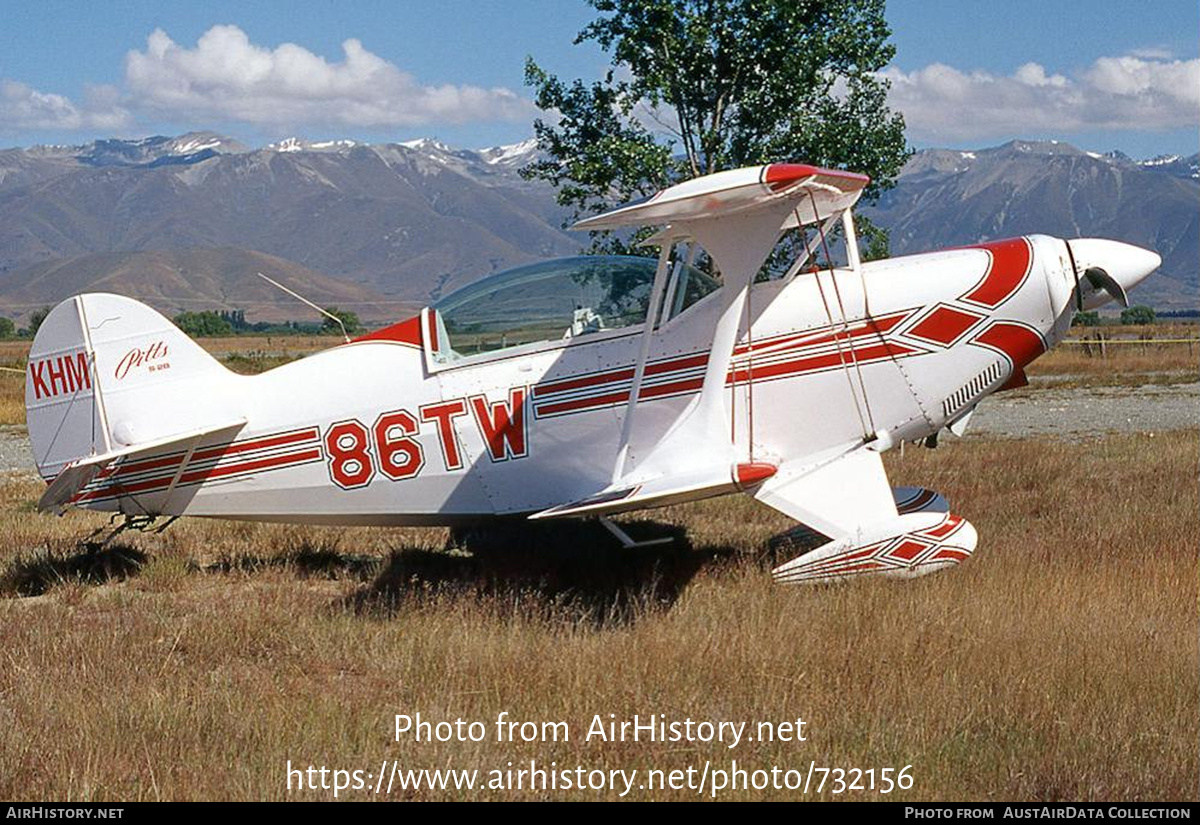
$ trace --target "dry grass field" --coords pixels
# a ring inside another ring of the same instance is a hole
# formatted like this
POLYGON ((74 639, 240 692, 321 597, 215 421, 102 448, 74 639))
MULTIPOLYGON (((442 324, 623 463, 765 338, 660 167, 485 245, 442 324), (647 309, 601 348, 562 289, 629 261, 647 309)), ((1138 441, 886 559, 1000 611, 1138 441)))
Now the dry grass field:
MULTIPOLYGON (((123 534, 98 555, 79 544, 106 519, 77 511, 58 519, 33 512, 42 485, 15 476, 0 483, 0 798, 18 800, 325 799, 331 791, 287 791, 287 763, 376 772, 385 758, 420 768, 503 770, 529 767, 660 770, 742 767, 910 768, 913 787, 888 794, 813 792, 802 798, 921 800, 1196 800, 1200 769, 1200 508, 1196 479, 1200 435, 1189 432, 1108 437, 1083 443, 972 438, 886 456, 893 482, 938 488, 981 532, 976 556, 954 571, 911 582, 869 581, 799 590, 772 584, 770 539, 791 527, 787 518, 741 497, 649 512, 631 520, 630 530, 687 536, 672 546, 625 551, 588 525, 450 538, 444 530, 326 529, 182 520, 160 534, 123 534), (806 720, 806 743, 612 743, 583 740, 593 714, 634 715, 735 722, 806 720), (429 721, 478 720, 488 725, 486 742, 393 742, 393 715, 419 713, 429 721), (497 744, 492 723, 503 710, 515 721, 568 722, 571 741, 497 744)), ((1121 375, 1132 386, 1161 374, 1194 381, 1195 359, 1183 346, 1112 347, 1103 359, 1064 347, 1038 361, 1031 373, 1102 385, 1121 375)), ((253 372, 332 342, 316 339, 205 341, 231 366, 253 372)), ((350 790, 342 798, 615 799, 616 791, 394 790, 389 796, 350 790)), ((0 372, 0 423, 23 424, 20 374, 0 372)), ((738 788, 723 799, 795 799, 798 792, 738 788)), ((696 790, 649 791, 636 788, 625 798, 695 799, 696 790)), ((0 363, 21 366, 24 352, 4 343, 0 363)))
MULTIPOLYGON (((625 551, 580 527, 497 539, 447 551, 444 530, 331 530, 184 520, 160 535, 121 536, 98 558, 78 549, 76 540, 104 521, 78 512, 59 519, 32 513, 39 485, 15 480, 0 486, 0 651, 0 798, 66 800, 328 798, 328 792, 286 791, 286 763, 377 771, 382 759, 399 759, 408 767, 489 769, 528 764, 631 769, 740 766, 911 768, 913 788, 883 797, 895 800, 1195 800, 1200 716, 1197 436, 1110 437, 1090 443, 970 440, 888 456, 893 481, 943 489, 983 536, 976 556, 954 571, 912 582, 871 581, 801 590, 772 585, 767 540, 789 526, 786 519, 745 499, 731 498, 659 511, 638 526, 648 530, 686 529, 690 545, 625 551), (730 721, 806 720, 807 742, 722 744, 583 742, 594 713, 730 721), (392 742, 392 716, 419 712, 428 720, 479 720, 488 724, 489 741, 467 744, 392 742), (567 721, 570 742, 514 744, 491 742, 491 724, 502 710, 518 721, 567 721)), ((422 791, 390 798, 611 798, 613 792, 422 791)), ((798 798, 792 791, 739 791, 721 798, 798 798)), ((695 798, 690 790, 651 793, 634 788, 630 798, 695 798)))
POLYGON ((1113 327, 1085 329, 1076 328, 1066 342, 1031 365, 1029 376, 1045 378, 1058 385, 1069 384, 1084 386, 1126 385, 1132 382, 1155 383, 1177 383, 1183 381, 1194 381, 1198 378, 1197 366, 1200 361, 1200 345, 1196 325, 1173 324, 1150 327, 1113 327), (1099 334, 1107 339, 1102 345, 1094 339, 1099 334), (1179 341, 1197 342, 1184 344, 1179 341))

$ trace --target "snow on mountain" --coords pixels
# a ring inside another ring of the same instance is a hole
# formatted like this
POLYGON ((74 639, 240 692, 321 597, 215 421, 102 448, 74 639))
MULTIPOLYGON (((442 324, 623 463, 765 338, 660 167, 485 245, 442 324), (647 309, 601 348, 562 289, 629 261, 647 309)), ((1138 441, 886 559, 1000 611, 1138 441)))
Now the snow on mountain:
POLYGON ((433 138, 424 137, 387 144, 366 144, 348 139, 330 139, 314 142, 293 136, 269 144, 262 150, 280 153, 313 152, 343 152, 361 146, 374 146, 378 151, 388 146, 415 153, 441 167, 467 174, 508 174, 535 158, 538 152, 537 138, 531 138, 512 144, 495 146, 477 150, 455 148, 433 138))
POLYGON ((293 136, 267 145, 263 150, 282 153, 307 152, 336 152, 351 149, 360 144, 356 141, 348 139, 335 139, 313 142, 293 136))
POLYGON ((47 157, 69 158, 79 163, 92 167, 186 165, 200 162, 220 154, 236 154, 248 151, 246 146, 235 140, 206 130, 173 137, 153 136, 137 139, 103 139, 76 146, 35 147, 34 153, 47 157))
MULTIPOLYGON (((534 140, 483 149, 456 149, 430 138, 376 145, 329 137, 312 143, 295 137, 253 150, 211 131, 180 136, 98 141, 82 146, 0 150, 0 272, 14 290, 51 263, 79 256, 235 248, 277 256, 391 296, 424 303, 487 272, 515 264, 575 252, 585 240, 560 231, 566 216, 548 183, 520 178, 519 169, 540 156, 534 140)), ((895 186, 865 212, 891 232, 892 253, 914 252, 1034 232, 1070 237, 1082 234, 1121 239, 1157 249, 1165 260, 1160 277, 1142 291, 1165 308, 1195 298, 1199 190, 1196 156, 1143 163, 1115 152, 1102 155, 1047 141, 1015 141, 1002 146, 921 150, 910 159, 895 186)), ((41 280, 45 293, 22 300, 50 302, 61 274, 41 280)))
POLYGON ((444 153, 451 153, 455 151, 452 148, 442 142, 429 138, 420 138, 415 140, 401 141, 398 145, 411 149, 423 151, 434 151, 444 153))
POLYGON ((477 154, 488 164, 514 163, 519 162, 523 163, 530 159, 538 151, 538 142, 536 138, 530 138, 514 144, 491 147, 479 150, 477 154))
POLYGON ((188 139, 182 138, 175 140, 170 148, 170 154, 186 155, 207 150, 220 148, 224 143, 223 139, 214 136, 209 138, 194 138, 188 139))
POLYGON ((274 143, 268 144, 265 148, 270 151, 281 152, 283 153, 304 151, 306 147, 303 141, 295 137, 290 137, 274 143))
POLYGON ((1160 155, 1153 158, 1139 161, 1137 162, 1139 166, 1148 167, 1152 167, 1165 165, 1173 163, 1181 159, 1179 155, 1160 155))
POLYGON ((1059 237, 1095 236, 1122 240, 1155 250, 1164 258, 1162 268, 1140 291, 1142 301, 1164 307, 1194 306, 1198 267, 1197 229, 1200 225, 1200 187, 1195 176, 1196 157, 1157 160, 1148 164, 1114 153, 1098 155, 1059 141, 1014 141, 1001 146, 970 149, 924 149, 908 160, 897 181, 876 203, 862 206, 861 211, 889 232, 892 254, 905 254, 1039 232, 1059 237), (964 152, 974 153, 975 159, 965 159, 964 152))

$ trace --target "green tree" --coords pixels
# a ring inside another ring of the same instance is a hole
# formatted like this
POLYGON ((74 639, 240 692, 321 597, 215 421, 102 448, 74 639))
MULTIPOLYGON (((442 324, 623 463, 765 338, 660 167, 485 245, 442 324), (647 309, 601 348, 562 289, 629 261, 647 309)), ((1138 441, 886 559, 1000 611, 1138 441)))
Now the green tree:
POLYGON ((16 332, 16 328, 12 319, 5 317, 0 317, 0 339, 8 339, 13 337, 16 332))
MULTIPOLYGON (((601 80, 564 82, 527 58, 525 76, 540 109, 555 113, 556 121, 536 120, 533 126, 545 158, 522 169, 523 176, 546 180, 558 189, 558 200, 576 219, 652 193, 677 181, 730 168, 791 160, 867 173, 873 181, 864 194, 868 202, 890 187, 907 157, 902 116, 886 108, 887 83, 876 74, 894 57, 882 0, 588 0, 601 15, 577 34, 576 44, 592 40, 611 56, 611 67, 601 80)), ((859 217, 865 252, 872 257, 886 256, 886 234, 859 217)), ((630 252, 633 246, 607 233, 593 234, 593 251, 630 252)))
POLYGON ((1072 322, 1072 326, 1076 326, 1091 327, 1100 325, 1100 319, 1099 314, 1095 311, 1077 311, 1073 317, 1072 322))
POLYGON ((52 308, 48 306, 44 306, 31 313, 27 328, 28 333, 31 337, 35 335, 43 322, 50 312, 52 308))
POLYGON ((1138 304, 1129 307, 1121 311, 1120 320, 1121 324, 1126 325, 1149 325, 1155 322, 1155 312, 1151 307, 1138 304))
MULTIPOLYGON (((363 327, 356 313, 339 309, 335 307, 326 307, 325 311, 341 320, 347 334, 353 336, 363 331, 363 327)), ((327 317, 322 321, 321 334, 342 334, 342 328, 332 319, 327 317)))
POLYGON ((227 336, 233 333, 232 325, 218 313, 214 311, 204 311, 202 312, 184 312, 177 315, 173 318, 173 322, 186 334, 192 337, 212 337, 227 336))
POLYGON ((245 320, 245 310, 233 310, 231 311, 220 311, 220 317, 229 323, 232 329, 236 332, 243 332, 249 330, 252 326, 245 320))

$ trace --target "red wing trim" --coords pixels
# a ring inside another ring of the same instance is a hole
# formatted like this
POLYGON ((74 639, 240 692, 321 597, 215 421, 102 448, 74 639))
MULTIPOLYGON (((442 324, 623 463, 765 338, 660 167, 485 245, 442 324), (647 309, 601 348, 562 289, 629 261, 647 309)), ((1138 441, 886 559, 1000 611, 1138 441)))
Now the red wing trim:
POLYGON ((775 465, 763 462, 749 462, 736 464, 734 475, 735 483, 740 487, 744 488, 761 482, 775 475, 778 469, 775 465))
POLYGON ((440 347, 440 343, 437 328, 437 319, 434 311, 431 309, 426 311, 426 320, 427 332, 430 343, 430 350, 435 353, 439 351, 440 347))
MULTIPOLYGON (((213 479, 254 471, 279 468, 321 459, 322 453, 318 446, 308 449, 220 466, 216 466, 183 473, 177 482, 179 486, 186 486, 213 479)), ((173 477, 165 476, 132 483, 109 482, 107 486, 77 495, 72 501, 79 502, 99 500, 136 494, 157 492, 170 486, 173 477)))
POLYGON ((867 175, 839 170, 830 170, 805 164, 783 163, 766 165, 763 174, 762 182, 774 191, 780 191, 802 180, 814 177, 824 177, 853 183, 844 191, 852 191, 863 188, 871 181, 867 175))

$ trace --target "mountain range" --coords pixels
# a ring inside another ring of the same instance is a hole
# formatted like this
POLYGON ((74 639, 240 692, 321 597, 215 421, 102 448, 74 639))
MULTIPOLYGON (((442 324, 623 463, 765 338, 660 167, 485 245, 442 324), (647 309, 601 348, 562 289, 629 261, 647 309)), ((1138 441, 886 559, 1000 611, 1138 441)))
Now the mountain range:
MULTIPOLYGON (((530 159, 533 143, 480 151, 456 150, 431 140, 371 146, 348 141, 308 143, 293 139, 255 150, 209 132, 176 137, 0 151, 0 312, 11 315, 30 312, 29 301, 54 302, 72 294, 43 275, 52 262, 104 253, 110 266, 127 268, 122 256, 140 252, 188 250, 193 267, 211 250, 226 250, 207 269, 236 279, 241 273, 227 268, 230 248, 264 253, 357 287, 342 303, 368 295, 391 301, 423 303, 487 273, 527 261, 573 253, 580 245, 561 230, 563 217, 548 186, 523 181, 516 170, 530 159), (16 295, 15 288, 37 282, 41 288, 16 295)), ((193 294, 181 278, 173 285, 184 292, 167 294, 148 277, 142 286, 125 281, 130 294, 163 309, 194 308, 207 293, 193 294)), ((395 315, 393 305, 362 316, 381 320, 395 315)), ((92 273, 101 278, 98 259, 89 258, 92 273)), ((232 284, 225 284, 224 295, 237 294, 232 284)))
MULTIPOLYGON (((456 149, 430 139, 387 144, 289 139, 256 150, 212 132, 177 136, 0 150, 0 313, 16 318, 85 288, 124 292, 171 314, 184 309, 245 309, 252 320, 305 317, 309 313, 252 275, 260 270, 318 301, 355 309, 365 320, 384 321, 493 271, 536 259, 575 253, 586 239, 561 230, 565 215, 547 184, 521 179, 519 169, 537 156, 535 141, 479 150, 456 149)), ((892 252, 901 254, 1032 232, 1117 238, 1157 249, 1165 260, 1160 274, 1149 280, 1136 297, 1166 308, 1194 307, 1200 264, 1200 159, 1171 157, 1137 161, 1115 152, 1100 156, 1063 143, 1014 141, 1002 146, 971 151, 932 149, 914 153, 892 189, 862 211, 891 232, 892 252)))
POLYGON ((1164 259, 1160 271, 1139 286, 1134 300, 1164 308, 1196 308, 1200 271, 1200 154, 1189 157, 1167 156, 1138 162, 1119 152, 1100 154, 1059 142, 1013 141, 997 147, 972 151, 933 149, 917 152, 905 165, 895 187, 861 212, 889 230, 892 254, 902 254, 1039 232, 1065 238, 1094 236, 1126 241, 1157 251, 1164 259))

